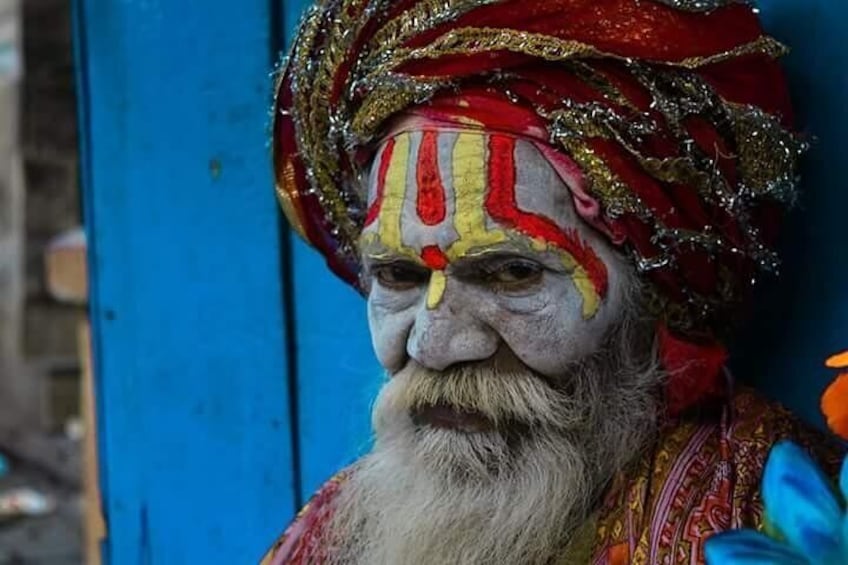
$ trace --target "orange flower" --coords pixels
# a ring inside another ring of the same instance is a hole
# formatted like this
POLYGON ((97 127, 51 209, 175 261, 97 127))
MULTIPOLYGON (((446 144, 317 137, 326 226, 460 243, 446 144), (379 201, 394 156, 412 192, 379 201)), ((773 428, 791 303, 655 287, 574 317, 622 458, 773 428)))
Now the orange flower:
MULTIPOLYGON (((848 373, 842 373, 837 378, 828 388, 821 398, 821 408, 827 420, 828 425, 834 433, 844 439, 848 440, 848 373)), ((826 367, 837 369, 848 369, 848 350, 826 360, 826 367)))
POLYGON ((835 355, 829 358, 826 362, 826 366, 830 368, 839 369, 848 369, 848 350, 839 354, 835 355))

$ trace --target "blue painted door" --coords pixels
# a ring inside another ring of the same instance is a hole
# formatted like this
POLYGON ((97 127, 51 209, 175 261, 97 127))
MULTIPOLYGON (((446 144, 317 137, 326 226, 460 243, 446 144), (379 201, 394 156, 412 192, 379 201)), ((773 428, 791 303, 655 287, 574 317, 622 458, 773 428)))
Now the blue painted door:
POLYGON ((290 259, 281 254, 279 216, 271 188, 265 124, 270 100, 269 72, 276 54, 273 4, 267 0, 125 0, 79 0, 75 5, 86 226, 90 243, 91 301, 97 389, 102 488, 108 535, 104 548, 106 562, 119 565, 150 564, 255 563, 296 509, 295 470, 291 439, 289 366, 283 269, 290 259))

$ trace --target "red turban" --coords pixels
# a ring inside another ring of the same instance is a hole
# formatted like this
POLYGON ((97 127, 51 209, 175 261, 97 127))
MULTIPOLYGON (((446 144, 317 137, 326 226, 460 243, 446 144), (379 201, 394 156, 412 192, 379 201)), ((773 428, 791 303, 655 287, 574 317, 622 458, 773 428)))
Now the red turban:
POLYGON ((279 78, 274 113, 274 161, 278 196, 293 227, 326 257, 331 268, 352 285, 358 284, 359 263, 357 241, 367 210, 361 179, 377 142, 390 129, 392 119, 411 111, 520 135, 543 136, 550 147, 569 156, 585 176, 585 191, 600 203, 600 216, 589 220, 634 260, 638 271, 651 282, 651 304, 660 321, 660 355, 670 377, 667 402, 675 413, 717 391, 726 354, 722 343, 733 314, 745 300, 759 272, 778 268, 772 246, 781 210, 794 199, 797 161, 805 146, 790 132, 791 110, 783 75, 775 60, 785 49, 763 33, 753 8, 728 0, 326 0, 311 9, 299 30, 289 59, 279 78))

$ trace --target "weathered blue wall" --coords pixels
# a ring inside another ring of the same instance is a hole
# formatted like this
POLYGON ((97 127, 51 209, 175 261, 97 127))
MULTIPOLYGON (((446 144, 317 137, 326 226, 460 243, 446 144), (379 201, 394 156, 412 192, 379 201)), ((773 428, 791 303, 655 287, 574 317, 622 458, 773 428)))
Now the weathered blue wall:
POLYGON ((298 240, 294 250, 295 266, 296 316, 297 322, 294 330, 297 343, 299 420, 301 444, 302 496, 305 501, 331 475, 350 463, 370 446, 370 420, 371 404, 379 388, 382 372, 373 354, 366 320, 364 299, 353 290, 328 274, 326 266, 313 250, 298 240))
POLYGON ((277 208, 271 187, 265 127, 270 98, 269 75, 273 57, 272 4, 266 0, 161 0, 80 0, 75 4, 86 222, 89 240, 102 485, 108 534, 104 549, 108 564, 254 564, 291 517, 295 504, 291 447, 286 347, 277 208))

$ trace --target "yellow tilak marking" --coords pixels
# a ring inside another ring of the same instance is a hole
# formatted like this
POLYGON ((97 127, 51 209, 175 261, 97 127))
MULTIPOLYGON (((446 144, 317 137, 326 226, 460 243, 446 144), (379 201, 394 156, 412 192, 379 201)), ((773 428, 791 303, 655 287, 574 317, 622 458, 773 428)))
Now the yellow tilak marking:
MULTIPOLYGON (((576 266, 573 271, 571 277, 578 291, 581 295, 583 299, 583 318, 587 320, 592 318, 598 311, 600 304, 600 298, 596 291, 594 286, 587 273, 582 267, 576 266)), ((576 263, 573 258, 569 255, 570 261, 576 263)))
POLYGON ((439 305, 444 297, 446 286, 446 277, 444 271, 433 271, 429 282, 427 298, 427 308, 431 310, 436 309, 439 305))
POLYGON ((587 320, 592 318, 598 311, 600 304, 600 297, 597 292, 585 269, 577 262, 573 256, 560 248, 549 244, 543 240, 538 238, 534 238, 531 244, 534 250, 541 252, 551 251, 559 255, 562 263, 569 272, 572 280, 575 286, 582 298, 583 303, 582 314, 583 318, 587 320))
POLYGON ((531 239, 531 243, 532 249, 537 252, 546 252, 548 249, 548 243, 544 240, 540 238, 536 237, 531 239))
POLYGON ((379 222, 379 239, 386 246, 392 249, 403 250, 401 230, 401 218, 406 187, 406 180, 409 157, 410 143, 410 133, 403 133, 395 138, 395 145, 386 178, 379 222))
POLYGON ((485 215, 486 176, 485 171, 486 160, 485 155, 485 136, 475 133, 459 133, 453 152, 453 178, 455 197, 455 227, 459 237, 445 253, 450 260, 455 260, 465 255, 472 248, 499 243, 506 240, 506 234, 499 230, 488 231, 486 226, 485 215))

